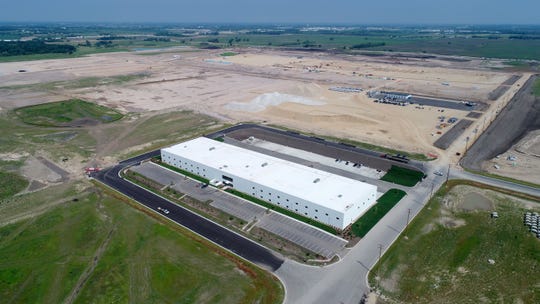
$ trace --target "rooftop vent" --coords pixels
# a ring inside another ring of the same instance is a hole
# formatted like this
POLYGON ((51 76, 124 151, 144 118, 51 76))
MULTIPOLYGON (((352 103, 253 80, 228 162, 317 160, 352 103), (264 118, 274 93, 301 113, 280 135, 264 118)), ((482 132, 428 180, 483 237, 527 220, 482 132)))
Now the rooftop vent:
POLYGON ((339 193, 338 198, 341 198, 342 196, 342 194, 340 194, 339 193))
POLYGON ((215 150, 215 147, 211 147, 210 146, 209 151, 215 150))
POLYGON ((320 178, 316 178, 313 182, 314 183, 318 183, 320 180, 320 178))
POLYGON ((261 163, 261 167, 264 167, 268 165, 268 163, 266 162, 262 164, 261 163))

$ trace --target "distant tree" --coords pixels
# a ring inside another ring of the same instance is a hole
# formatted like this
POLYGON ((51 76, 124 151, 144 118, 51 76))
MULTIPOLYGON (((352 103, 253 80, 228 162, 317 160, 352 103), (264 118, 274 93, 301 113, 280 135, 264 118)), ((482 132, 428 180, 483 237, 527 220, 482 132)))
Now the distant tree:
POLYGON ((38 40, 33 40, 29 41, 0 41, 0 56, 10 56, 25 55, 36 54, 59 53, 64 53, 71 54, 76 51, 76 47, 72 45, 66 44, 48 44, 42 41, 38 40))

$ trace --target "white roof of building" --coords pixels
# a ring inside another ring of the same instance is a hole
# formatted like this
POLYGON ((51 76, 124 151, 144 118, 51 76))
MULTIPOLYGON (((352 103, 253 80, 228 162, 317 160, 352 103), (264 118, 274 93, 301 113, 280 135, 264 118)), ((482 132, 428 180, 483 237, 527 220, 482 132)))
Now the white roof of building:
POLYGON ((222 171, 268 187, 340 212, 345 212, 349 203, 363 201, 369 193, 376 193, 376 186, 348 178, 281 159, 207 138, 201 137, 163 149, 163 150, 222 171))

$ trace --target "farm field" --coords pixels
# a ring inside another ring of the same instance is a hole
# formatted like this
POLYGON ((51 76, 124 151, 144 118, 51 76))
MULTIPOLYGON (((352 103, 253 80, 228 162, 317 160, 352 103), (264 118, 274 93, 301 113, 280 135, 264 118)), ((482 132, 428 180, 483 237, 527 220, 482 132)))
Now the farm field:
POLYGON ((369 279, 372 285, 380 289, 389 302, 396 300, 405 303, 446 303, 511 302, 536 303, 540 297, 540 289, 532 287, 539 284, 535 269, 540 266, 540 242, 523 224, 524 211, 539 211, 537 202, 520 199, 489 190, 462 184, 458 181, 452 181, 448 191, 443 187, 409 226, 404 234, 391 247, 372 271, 369 279), (499 218, 490 218, 491 211, 498 211, 499 218))

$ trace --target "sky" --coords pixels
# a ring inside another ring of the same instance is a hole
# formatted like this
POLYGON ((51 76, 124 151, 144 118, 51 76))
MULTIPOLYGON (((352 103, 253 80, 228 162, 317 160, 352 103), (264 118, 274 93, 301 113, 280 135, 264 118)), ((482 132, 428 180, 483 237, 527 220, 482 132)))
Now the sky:
POLYGON ((26 0, 20 1, 0 0, 0 22, 117 22, 140 23, 144 22, 211 23, 289 23, 316 24, 329 23, 350 24, 540 24, 540 0, 363 0, 179 0, 26 0))

